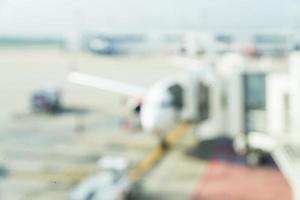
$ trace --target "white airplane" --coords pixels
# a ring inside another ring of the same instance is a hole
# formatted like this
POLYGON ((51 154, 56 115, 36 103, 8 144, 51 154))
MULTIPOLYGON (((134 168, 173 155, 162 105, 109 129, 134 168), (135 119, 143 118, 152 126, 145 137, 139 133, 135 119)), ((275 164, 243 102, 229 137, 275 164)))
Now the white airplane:
POLYGON ((198 62, 198 66, 193 60, 178 58, 175 59, 176 63, 196 66, 200 69, 196 71, 190 69, 180 74, 176 74, 158 82, 148 89, 138 86, 109 79, 99 77, 79 72, 71 72, 68 77, 68 80, 72 83, 88 86, 130 97, 135 97, 135 99, 143 99, 140 101, 135 101, 131 109, 140 114, 140 119, 143 129, 149 132, 153 132, 158 133, 163 139, 166 133, 172 129, 177 124, 184 121, 197 122, 208 118, 209 108, 209 91, 208 87, 211 82, 211 72, 209 71, 210 67, 201 66, 203 62, 198 62))

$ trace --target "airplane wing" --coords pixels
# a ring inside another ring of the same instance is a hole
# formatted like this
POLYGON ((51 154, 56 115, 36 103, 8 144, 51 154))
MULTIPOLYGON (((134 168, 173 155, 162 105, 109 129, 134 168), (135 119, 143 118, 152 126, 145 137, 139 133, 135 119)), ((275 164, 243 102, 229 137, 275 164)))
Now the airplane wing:
POLYGON ((97 76, 90 75, 78 72, 71 72, 68 76, 68 80, 69 82, 81 85, 86 86, 97 88, 102 90, 120 94, 127 96, 134 96, 141 95, 144 93, 145 89, 141 87, 113 80, 109 79, 102 78, 97 76))

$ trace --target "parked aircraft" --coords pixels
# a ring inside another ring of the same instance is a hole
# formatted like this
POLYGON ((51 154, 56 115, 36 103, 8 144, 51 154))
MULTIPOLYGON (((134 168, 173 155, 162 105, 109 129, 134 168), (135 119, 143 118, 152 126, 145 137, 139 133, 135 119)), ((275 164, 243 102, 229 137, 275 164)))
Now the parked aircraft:
POLYGON ((161 137, 165 136, 164 134, 171 130, 175 125, 183 121, 196 122, 202 121, 208 118, 209 110, 209 85, 211 84, 209 78, 211 75, 208 67, 199 66, 199 70, 195 71, 189 70, 181 74, 170 75, 170 76, 156 83, 151 88, 142 88, 142 87, 114 80, 104 78, 76 71, 70 73, 68 79, 70 82, 103 90, 129 97, 132 111, 139 114, 142 127, 147 131, 159 133, 161 137))

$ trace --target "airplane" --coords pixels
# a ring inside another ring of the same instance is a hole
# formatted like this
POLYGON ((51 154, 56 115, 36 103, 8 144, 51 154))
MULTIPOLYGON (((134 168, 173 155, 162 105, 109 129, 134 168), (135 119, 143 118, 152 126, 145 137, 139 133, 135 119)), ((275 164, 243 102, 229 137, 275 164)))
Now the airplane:
POLYGON ((85 36, 85 40, 84 44, 85 48, 89 51, 97 54, 112 55, 120 55, 127 54, 131 52, 133 48, 137 48, 143 43, 145 43, 145 39, 143 35, 135 34, 115 34, 111 35, 105 34, 98 34, 94 35, 89 35, 85 36))
POLYGON ((124 96, 129 97, 129 106, 132 111, 140 116, 141 127, 146 131, 156 133, 163 139, 169 131, 179 123, 184 121, 194 123, 206 120, 209 115, 209 105, 210 99, 209 86, 212 82, 212 71, 210 70, 211 66, 205 66, 204 62, 194 62, 193 59, 183 58, 174 58, 175 62, 181 64, 190 64, 198 70, 188 69, 183 73, 170 75, 170 76, 156 83, 151 87, 147 89, 142 87, 96 76, 76 71, 70 72, 67 78, 69 82, 85 86, 92 87, 124 96))

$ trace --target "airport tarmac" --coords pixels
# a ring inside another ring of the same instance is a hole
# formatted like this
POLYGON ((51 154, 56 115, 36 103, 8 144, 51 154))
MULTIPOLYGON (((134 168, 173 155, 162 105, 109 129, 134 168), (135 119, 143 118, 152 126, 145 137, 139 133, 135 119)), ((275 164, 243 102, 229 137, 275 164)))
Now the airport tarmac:
MULTIPOLYGON (((99 76, 137 84, 141 86, 147 87, 164 77, 181 71, 173 66, 171 57, 162 55, 118 57, 104 57, 79 53, 69 54, 60 49, 50 48, 45 49, 37 48, 28 49, 0 49, 0 63, 2 71, 0 77, 1 96, 0 101, 1 108, 0 121, 0 199, 67 199, 70 191, 78 182, 97 171, 97 161, 101 156, 108 155, 124 156, 132 163, 139 162, 155 145, 158 139, 153 135, 147 134, 137 129, 123 128, 123 121, 129 115, 126 111, 124 97, 90 88, 70 84, 66 80, 66 76, 70 69, 76 69, 99 76), (42 115, 35 115, 30 112, 30 95, 33 90, 55 85, 63 90, 63 101, 70 111, 56 116, 42 115)), ((144 178, 142 184, 141 199, 190 199, 195 189, 205 162, 185 154, 197 141, 193 134, 189 134, 144 178)))

